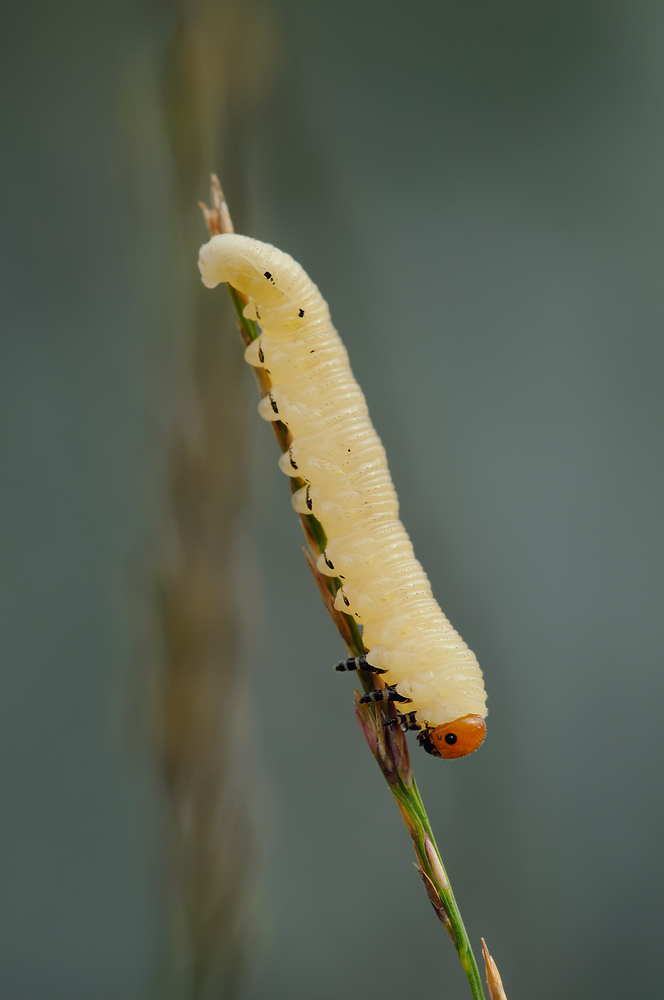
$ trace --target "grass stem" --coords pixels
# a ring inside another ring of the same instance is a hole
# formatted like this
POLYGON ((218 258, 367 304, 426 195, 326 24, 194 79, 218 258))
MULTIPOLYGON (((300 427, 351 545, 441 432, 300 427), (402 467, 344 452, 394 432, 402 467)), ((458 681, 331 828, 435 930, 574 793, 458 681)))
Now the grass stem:
MULTIPOLYGON (((433 907, 452 940, 468 980, 474 1000, 485 1000, 478 967, 411 768, 406 738, 399 725, 385 725, 389 720, 396 718, 396 709, 393 702, 362 704, 356 691, 355 713, 365 738, 390 788, 413 842, 417 858, 417 868, 433 907)), ((366 652, 359 629, 353 618, 334 609, 334 597, 342 581, 321 574, 305 549, 305 555, 324 602, 351 656, 359 656, 366 652)), ((212 210, 201 204, 211 236, 226 232, 233 232, 232 223, 217 177, 212 175, 212 210)), ((260 332, 255 322, 242 315, 247 299, 230 285, 226 285, 237 315, 239 329, 245 345, 256 339, 260 332)), ((317 558, 325 547, 327 539, 322 525, 311 515, 300 515, 301 524, 312 555, 317 558)), ((384 686, 379 676, 360 670, 356 673, 365 693, 384 686)), ((288 429, 276 420, 272 425, 283 453, 292 443, 288 429)), ((270 387, 269 377, 260 369, 254 369, 261 394, 266 395, 270 387)), ((290 478, 292 492, 305 485, 300 479, 290 478)))

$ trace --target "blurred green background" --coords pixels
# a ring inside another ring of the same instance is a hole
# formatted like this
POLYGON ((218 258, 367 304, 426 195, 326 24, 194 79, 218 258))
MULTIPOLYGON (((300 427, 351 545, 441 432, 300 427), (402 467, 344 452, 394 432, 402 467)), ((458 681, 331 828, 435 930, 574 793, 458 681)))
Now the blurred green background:
POLYGON ((387 450, 407 526, 445 612, 479 656, 489 689, 489 739, 479 754, 449 765, 413 751, 418 780, 473 943, 485 936, 512 1000, 659 995, 662 930, 662 473, 661 444, 664 293, 664 8, 652 0, 440 0, 169 0, 30 1, 3 5, 2 56, 2 556, 0 736, 2 779, 0 994, 8 1000, 211 1000, 352 1000, 414 993, 460 1000, 469 994, 459 963, 413 872, 411 844, 351 713, 353 681, 330 670, 344 652, 311 583, 272 436, 258 416, 226 295, 199 288, 195 249, 207 236, 195 202, 207 198, 209 171, 219 171, 238 229, 289 251, 322 287, 387 450))

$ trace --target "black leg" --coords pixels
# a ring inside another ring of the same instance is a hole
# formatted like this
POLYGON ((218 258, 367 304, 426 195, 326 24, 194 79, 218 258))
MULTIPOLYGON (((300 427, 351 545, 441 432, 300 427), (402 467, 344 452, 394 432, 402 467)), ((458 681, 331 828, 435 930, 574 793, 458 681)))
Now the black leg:
POLYGON ((388 686, 381 689, 372 691, 366 694, 360 699, 360 703, 365 703, 383 701, 394 701, 403 703, 407 703, 412 700, 401 695, 396 691, 395 686, 388 686))
POLYGON ((379 668, 375 667, 368 663, 365 655, 358 657, 349 659, 342 661, 335 666, 335 670, 341 672, 359 670, 363 670, 375 674, 381 674, 387 672, 379 668))
POLYGON ((403 732, 407 732, 409 730, 418 731, 422 728, 415 718, 416 714, 414 711, 407 714, 398 713, 396 717, 387 720, 383 725, 386 727, 396 725, 400 725, 403 732))

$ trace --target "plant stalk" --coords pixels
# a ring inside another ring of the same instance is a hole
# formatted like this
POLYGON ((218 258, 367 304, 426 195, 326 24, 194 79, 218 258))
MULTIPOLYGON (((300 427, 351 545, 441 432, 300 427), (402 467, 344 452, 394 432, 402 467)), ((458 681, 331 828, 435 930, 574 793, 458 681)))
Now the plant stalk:
MULTIPOLYGON (((390 788, 413 842, 418 862, 416 866, 433 907, 452 940, 468 980, 474 1000, 485 1000, 478 967, 418 789, 411 768, 406 738, 399 725, 384 725, 397 715, 393 701, 361 704, 356 690, 355 712, 364 736, 390 788)), ((351 656, 360 656, 366 652, 360 631, 354 619, 334 608, 334 597, 342 581, 321 574, 305 549, 305 555, 322 598, 351 656)), ((212 175, 212 210, 201 204, 211 236, 234 230, 217 176, 212 175)), ((260 332, 255 322, 242 315, 247 299, 231 285, 227 286, 237 316, 238 326, 245 345, 256 339, 260 332)), ((323 527, 313 515, 300 515, 301 524, 311 552, 315 558, 324 550, 327 540, 323 527)), ((356 671, 365 693, 385 686, 379 676, 365 671, 356 671)), ((287 427, 278 420, 271 423, 283 453, 290 446, 291 438, 287 427)), ((262 395, 266 395, 270 387, 269 377, 260 369, 253 369, 262 395)), ((304 486, 303 479, 291 478, 291 492, 304 486)))

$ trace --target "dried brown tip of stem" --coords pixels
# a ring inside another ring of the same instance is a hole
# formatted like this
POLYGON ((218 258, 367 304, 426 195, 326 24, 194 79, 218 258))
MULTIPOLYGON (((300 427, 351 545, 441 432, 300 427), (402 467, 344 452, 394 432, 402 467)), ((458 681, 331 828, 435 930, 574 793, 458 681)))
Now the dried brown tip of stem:
POLYGON ((482 937, 482 946, 485 964, 486 978, 489 992, 490 1000, 507 1000, 502 981, 495 962, 489 953, 484 939, 482 937))
POLYGON ((234 233, 234 228, 217 174, 211 174, 211 197, 212 209, 208 208, 203 202, 199 202, 210 236, 234 233))

